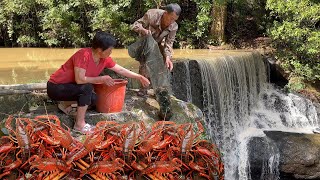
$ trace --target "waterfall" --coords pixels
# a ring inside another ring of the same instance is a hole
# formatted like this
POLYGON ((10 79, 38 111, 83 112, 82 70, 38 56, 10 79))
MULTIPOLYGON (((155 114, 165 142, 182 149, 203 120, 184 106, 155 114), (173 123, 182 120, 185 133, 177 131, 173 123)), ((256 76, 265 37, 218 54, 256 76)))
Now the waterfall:
MULTIPOLYGON (((293 94, 285 94, 275 88, 267 82, 267 67, 260 54, 256 53, 246 53, 236 56, 226 56, 209 59, 197 60, 201 74, 203 93, 203 110, 206 120, 209 135, 218 146, 223 155, 223 160, 225 164, 225 179, 228 180, 238 179, 242 180, 251 179, 249 170, 250 166, 248 159, 248 151, 247 142, 253 137, 265 137, 264 130, 275 130, 301 132, 306 132, 310 133, 312 128, 319 126, 316 110, 311 102, 293 94)), ((279 173, 277 167, 279 163, 279 155, 276 149, 272 145, 267 148, 270 150, 270 158, 265 164, 260 179, 278 179, 279 173)))

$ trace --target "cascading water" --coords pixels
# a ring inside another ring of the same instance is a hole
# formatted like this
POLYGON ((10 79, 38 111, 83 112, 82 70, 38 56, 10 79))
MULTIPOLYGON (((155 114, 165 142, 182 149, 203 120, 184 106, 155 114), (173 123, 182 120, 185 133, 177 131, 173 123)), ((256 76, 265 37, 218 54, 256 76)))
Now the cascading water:
MULTIPOLYGON (((208 127, 208 133, 218 146, 223 155, 223 159, 225 164, 225 179, 229 180, 238 179, 244 180, 251 179, 249 169, 247 142, 253 137, 265 137, 264 130, 273 130, 290 131, 311 133, 311 129, 319 126, 318 118, 315 108, 310 101, 304 99, 292 94, 286 95, 275 89, 267 81, 267 73, 266 66, 261 56, 257 53, 246 53, 248 54, 237 56, 226 56, 215 58, 208 60, 197 60, 200 68, 203 88, 203 109, 208 127)), ((270 150, 270 157, 264 166, 260 179, 278 179, 279 174, 278 170, 279 158, 278 150, 271 146, 267 148, 270 150)))

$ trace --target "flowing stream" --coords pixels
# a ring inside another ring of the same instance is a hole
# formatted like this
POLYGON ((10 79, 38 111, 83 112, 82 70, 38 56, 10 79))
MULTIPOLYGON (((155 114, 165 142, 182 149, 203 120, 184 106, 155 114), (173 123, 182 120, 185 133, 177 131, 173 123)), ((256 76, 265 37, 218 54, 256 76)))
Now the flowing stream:
MULTIPOLYGON (((79 49, 77 48, 61 49, 63 48, 0 48, 0 84, 18 84, 25 83, 46 82, 49 78, 52 73, 56 70, 74 54, 79 49)), ((222 51, 214 50, 216 51, 211 51, 207 49, 186 50, 174 49, 174 58, 184 58, 195 59, 201 57, 217 57, 222 56, 226 54, 236 54, 243 53, 243 51, 222 51)), ((135 72, 138 72, 139 63, 128 55, 127 49, 113 49, 111 56, 116 63, 135 72)))
MULTIPOLYGON (((294 132, 312 133, 312 129, 319 126, 319 119, 315 108, 311 102, 293 94, 285 94, 268 83, 268 72, 267 67, 259 54, 245 51, 221 51, 199 50, 175 50, 174 57, 197 60, 200 68, 203 92, 203 111, 205 115, 209 134, 218 146, 222 152, 225 165, 225 180, 243 180, 252 179, 250 175, 250 164, 248 161, 248 149, 247 145, 252 137, 265 137, 264 130, 274 130, 294 132)), ((20 48, 0 48, 0 84, 8 84, 38 82, 47 81, 51 73, 61 66, 77 49, 20 48)), ((268 161, 263 166, 262 174, 260 179, 267 179, 274 180, 279 178, 279 173, 278 169, 279 161, 279 154, 276 148, 271 145, 267 148, 270 154, 268 161)), ((123 49, 115 49, 112 54, 113 59, 119 64, 136 72, 139 64, 127 55, 127 50, 123 49)), ((193 102, 198 101, 199 97, 194 97, 191 85, 194 81, 189 69, 190 63, 185 60, 186 71, 186 75, 183 80, 187 83, 186 97, 186 101, 193 102)))
MULTIPOLYGON (((226 56, 208 59, 197 60, 200 68, 203 87, 203 109, 206 119, 208 130, 210 136, 218 146, 222 152, 225 165, 225 180, 232 180, 237 179, 244 180, 251 179, 249 170, 250 165, 248 161, 248 149, 247 144, 251 137, 265 137, 264 130, 273 130, 308 133, 312 133, 312 129, 319 126, 319 121, 315 107, 310 101, 293 94, 285 94, 278 90, 268 83, 267 71, 267 67, 261 56, 257 53, 249 53, 244 55, 234 56, 226 56)), ((279 158, 278 151, 271 146, 268 149, 271 155, 262 172, 261 179, 279 179, 279 174, 278 170, 279 158)))

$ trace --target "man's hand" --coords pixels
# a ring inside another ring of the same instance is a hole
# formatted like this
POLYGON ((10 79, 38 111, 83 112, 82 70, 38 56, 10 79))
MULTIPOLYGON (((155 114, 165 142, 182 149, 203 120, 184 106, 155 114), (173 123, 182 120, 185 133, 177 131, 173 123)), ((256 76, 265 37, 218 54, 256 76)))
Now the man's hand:
POLYGON ((140 74, 139 80, 143 87, 146 87, 150 85, 150 81, 145 77, 141 75, 140 74))
POLYGON ((101 79, 102 83, 106 84, 107 86, 111 86, 115 85, 115 82, 114 81, 110 76, 106 75, 105 76, 101 76, 101 79))
POLYGON ((170 58, 170 57, 167 56, 166 59, 165 64, 167 68, 168 68, 171 72, 173 68, 173 64, 170 58))
POLYGON ((151 31, 144 28, 142 30, 142 35, 145 36, 151 34, 151 31))

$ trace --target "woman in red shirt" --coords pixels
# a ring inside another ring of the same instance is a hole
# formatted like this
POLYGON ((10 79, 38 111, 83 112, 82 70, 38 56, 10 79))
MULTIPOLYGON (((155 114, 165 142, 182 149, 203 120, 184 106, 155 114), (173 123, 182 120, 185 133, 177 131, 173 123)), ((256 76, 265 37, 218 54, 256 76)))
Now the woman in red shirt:
POLYGON ((141 75, 140 75, 118 65, 109 57, 116 42, 115 38, 106 32, 97 32, 93 39, 91 48, 83 48, 78 51, 65 63, 55 72, 51 75, 47 85, 47 92, 49 97, 54 100, 61 101, 77 101, 78 105, 77 107, 76 120, 74 127, 74 129, 84 133, 91 130, 91 126, 85 123, 85 114, 89 105, 93 105, 96 98, 92 84, 99 83, 104 83, 109 86, 113 86, 115 82, 109 75, 99 76, 105 67, 121 75, 139 80, 144 87, 148 86, 150 83, 148 79, 141 75))

